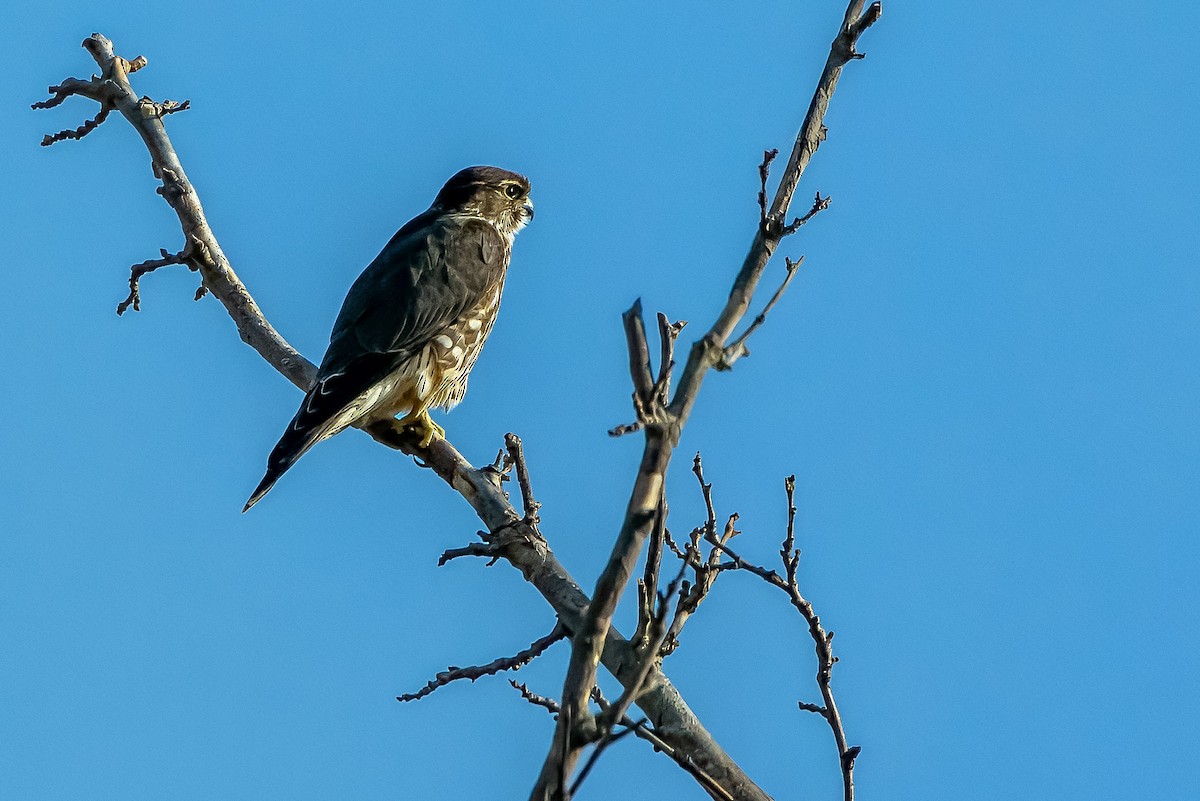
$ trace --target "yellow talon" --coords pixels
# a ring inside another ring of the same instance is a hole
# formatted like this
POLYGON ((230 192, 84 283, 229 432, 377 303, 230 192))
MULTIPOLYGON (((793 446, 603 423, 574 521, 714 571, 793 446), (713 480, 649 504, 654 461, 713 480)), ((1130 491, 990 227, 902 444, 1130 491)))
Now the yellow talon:
POLYGON ((435 437, 445 439, 445 430, 431 419, 426 408, 422 409, 410 413, 400 420, 402 426, 411 428, 421 436, 419 444, 421 448, 427 448, 435 437))

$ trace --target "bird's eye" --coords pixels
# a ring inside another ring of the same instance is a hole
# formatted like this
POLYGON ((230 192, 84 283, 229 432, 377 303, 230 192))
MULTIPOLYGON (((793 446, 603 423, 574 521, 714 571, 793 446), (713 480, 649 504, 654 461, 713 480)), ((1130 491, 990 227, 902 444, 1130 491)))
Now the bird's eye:
POLYGON ((518 184, 509 184, 505 189, 506 196, 514 199, 521 195, 522 189, 518 184))

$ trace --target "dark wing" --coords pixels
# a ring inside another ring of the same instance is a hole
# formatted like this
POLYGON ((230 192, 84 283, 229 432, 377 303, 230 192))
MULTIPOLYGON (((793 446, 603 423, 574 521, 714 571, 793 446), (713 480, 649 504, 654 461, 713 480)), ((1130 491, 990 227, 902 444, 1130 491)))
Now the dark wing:
POLYGON ((253 506, 304 453, 334 430, 356 399, 478 304, 504 277, 510 248, 493 226, 481 220, 445 218, 430 210, 404 226, 352 285, 335 322, 329 347, 318 371, 317 380, 269 458, 267 472, 243 510, 253 506))
POLYGON ((334 325, 331 341, 318 373, 318 380, 350 368, 362 356, 373 353, 392 353, 405 359, 477 305, 503 278, 508 259, 508 245, 491 225, 479 219, 434 218, 425 226, 402 228, 352 286, 334 325))

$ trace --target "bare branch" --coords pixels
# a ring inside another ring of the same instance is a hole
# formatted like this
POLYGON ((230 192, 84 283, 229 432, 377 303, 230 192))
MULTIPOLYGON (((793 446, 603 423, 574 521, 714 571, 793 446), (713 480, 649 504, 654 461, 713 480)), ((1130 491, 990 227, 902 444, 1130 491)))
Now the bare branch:
POLYGON ((185 251, 173 254, 164 249, 160 249, 161 258, 148 260, 132 266, 129 282, 130 292, 126 299, 117 305, 116 310, 117 315, 121 317, 132 305, 133 311, 140 311, 140 279, 151 272, 165 266, 172 265, 187 264, 185 251))
POLYGON ((782 232, 782 225, 799 181, 825 133, 823 121, 842 69, 849 61, 860 56, 854 49, 860 35, 881 16, 881 4, 874 3, 863 13, 863 0, 851 0, 838 34, 834 41, 774 198, 766 214, 767 224, 761 223, 734 283, 725 306, 708 332, 693 344, 670 407, 679 427, 685 424, 707 371, 721 361, 726 343, 747 311, 767 263, 777 248, 782 232))
POLYGON ((748 328, 731 344, 723 349, 719 360, 713 365, 715 369, 722 371, 731 369, 736 361, 745 356, 749 356, 750 352, 745 343, 752 334, 765 323, 766 317, 780 299, 790 284, 794 276, 804 259, 803 255, 799 260, 793 261, 789 258, 785 258, 786 270, 786 276, 763 310, 754 320, 748 328))
POLYGON ((560 706, 558 702, 553 699, 535 694, 523 683, 519 683, 515 680, 509 679, 510 685, 520 693, 522 697, 531 704, 545 709, 553 715, 558 715, 560 711, 560 706))
POLYGON ((614 438, 623 436, 627 434, 634 433, 642 429, 642 424, 636 421, 628 424, 622 424, 609 429, 607 433, 614 438))
MULTIPOLYGON (((573 627, 572 652, 562 694, 564 715, 560 716, 550 748, 531 796, 532 801, 549 801, 559 798, 566 790, 564 778, 570 776, 581 749, 575 742, 572 723, 579 725, 588 720, 587 696, 595 682, 596 670, 610 633, 613 613, 636 565, 643 545, 654 523, 663 490, 665 473, 678 432, 677 426, 655 419, 645 427, 646 441, 641 462, 622 525, 606 566, 599 577, 585 616, 579 627, 573 627)), ((633 329, 627 313, 626 331, 633 329)), ((636 669, 629 678, 636 682, 636 669)), ((639 311, 639 303, 630 312, 639 311)), ((628 688, 632 684, 621 682, 628 688)))
POLYGON ((46 147, 60 141, 69 140, 79 140, 97 128, 105 121, 111 110, 110 106, 104 103, 94 117, 86 121, 82 125, 75 129, 62 130, 52 135, 46 135, 41 142, 41 146, 46 147))
POLYGON ((660 312, 657 315, 660 339, 660 361, 659 374, 654 384, 653 397, 656 407, 665 408, 669 401, 669 394, 672 371, 675 365, 674 356, 674 347, 676 339, 683 328, 687 325, 687 321, 670 322, 666 315, 660 312))
POLYGON ((175 113, 190 109, 190 100, 185 100, 181 102, 167 99, 161 102, 156 102, 147 96, 143 96, 139 101, 142 108, 143 114, 160 118, 175 113))
POLYGON ((484 676, 491 675, 504 671, 515 671, 525 666, 556 642, 567 637, 567 632, 560 621, 549 634, 535 641, 527 648, 510 657, 502 657, 481 666, 458 667, 450 666, 446 671, 439 673, 422 688, 415 693, 399 695, 396 699, 401 702, 414 701, 429 695, 439 688, 457 680, 466 679, 472 682, 484 676))
POLYGON ((654 617, 654 598, 656 597, 663 546, 667 533, 665 524, 668 512, 665 494, 661 497, 657 517, 649 540, 646 562, 642 580, 638 583, 639 597, 639 624, 632 641, 638 649, 644 647, 650 634, 650 627, 654 617))
POLYGON ((758 196, 758 200, 760 211, 760 228, 765 234, 768 224, 767 201, 767 184, 770 166, 773 161, 778 155, 779 149, 775 148, 770 150, 764 150, 763 160, 758 168, 759 172, 761 187, 758 196))
MULTIPOLYGON (((548 545, 538 530, 523 519, 503 524, 492 532, 480 531, 475 532, 484 542, 470 544, 461 548, 449 549, 442 554, 438 561, 440 567, 457 558, 469 556, 489 558, 488 568, 504 557, 511 561, 512 550, 530 547, 548 552, 548 545)), ((486 467, 480 473, 486 476, 490 471, 486 467)), ((438 469, 435 464, 427 464, 432 469, 438 469)))
POLYGON ((780 232, 781 237, 789 236, 795 233, 805 224, 817 214, 827 209, 831 203, 831 197, 823 197, 817 191, 812 208, 802 217, 794 219, 792 223, 783 228, 780 232))
MULTIPOLYGON (((656 750, 665 754, 675 761, 682 768, 694 777, 710 796, 718 801, 734 801, 734 796, 700 768, 685 754, 683 754, 660 738, 656 732, 647 728, 644 723, 636 723, 626 716, 620 720, 620 724, 634 729, 637 736, 651 743, 656 750)), ((604 712, 611 706, 598 687, 593 687, 591 697, 604 712)), ((572 792, 579 787, 577 782, 572 792)))
POLYGON ((645 645, 638 648, 638 659, 640 663, 632 681, 625 685, 621 695, 613 705, 598 717, 598 724, 603 733, 602 739, 607 738, 616 722, 621 720, 643 690, 658 658, 666 632, 665 620, 669 612, 671 600, 679 591, 686 566, 681 566, 677 575, 668 586, 667 590, 658 597, 657 609, 648 628, 645 645))
POLYGON ((488 543, 473 543, 466 546, 447 550, 440 556, 437 564, 440 567, 455 559, 463 557, 481 557, 489 559, 487 566, 492 566, 502 557, 498 548, 488 543))
POLYGON ((542 505, 534 497, 527 465, 524 455, 522 441, 516 434, 510 432, 505 435, 505 441, 508 454, 508 462, 516 470, 518 484, 522 497, 522 503, 525 513, 524 522, 537 532, 540 521, 538 512, 542 505))
MULTIPOLYGON (((683 565, 664 593, 658 596, 657 608, 652 614, 648 608, 644 613, 650 618, 642 637, 635 640, 635 666, 633 679, 626 683, 620 697, 611 705, 605 703, 600 714, 594 717, 583 732, 568 726, 567 730, 573 738, 577 737, 583 742, 599 739, 576 780, 564 797, 568 799, 574 795, 596 762, 608 747, 625 733, 613 736, 614 726, 629 719, 626 713, 642 692, 653 671, 658 667, 659 655, 666 633, 666 618, 669 612, 671 599, 678 593, 687 566, 683 565)), ((555 792, 561 793, 566 784, 567 767, 573 758, 570 746, 565 746, 557 761, 559 782, 555 792)), ((647 606, 651 604, 652 595, 645 582, 641 582, 639 588, 647 606)), ((603 697, 598 688, 593 685, 588 695, 599 703, 603 697)), ((660 507, 660 521, 665 515, 665 499, 660 507)), ((631 727, 635 729, 645 724, 644 719, 631 727)))
POLYGON ((863 32, 881 17, 881 3, 875 2, 863 13, 864 0, 851 0, 838 33, 831 46, 831 50, 811 102, 771 207, 770 215, 780 220, 784 219, 796 188, 810 160, 825 136, 823 121, 828 105, 837 85, 842 68, 850 61, 864 56, 855 50, 857 41, 863 32))
POLYGON ((43 110, 53 108, 61 104, 69 97, 75 94, 84 94, 80 91, 73 90, 72 84, 83 84, 89 87, 88 97, 103 102, 98 87, 93 85, 99 81, 84 82, 74 78, 68 78, 63 84, 48 86, 48 92, 50 96, 47 100, 37 101, 31 104, 30 108, 34 110, 43 110))
POLYGON ((799 710, 804 711, 812 712, 827 718, 828 714, 828 710, 823 706, 802 701, 798 702, 799 710))
MULTIPOLYGON (((653 520, 653 508, 659 495, 673 449, 697 399, 700 386, 708 370, 722 360, 725 344, 749 307, 766 264, 777 247, 780 234, 772 230, 785 218, 793 193, 824 132, 823 119, 843 66, 853 57, 856 38, 879 17, 880 9, 878 2, 861 18, 862 0, 851 0, 839 34, 835 40, 768 215, 768 224, 761 224, 732 288, 728 300, 709 332, 693 345, 673 399, 657 419, 645 418, 645 385, 650 376, 640 300, 624 316, 638 419, 647 435, 642 460, 622 527, 608 564, 598 580, 583 629, 576 629, 563 697, 564 708, 574 720, 587 715, 585 693, 594 683, 596 665, 610 626, 613 608, 627 583, 653 520)), ((579 750, 570 748, 570 728, 561 716, 546 760, 530 801, 550 801, 565 792, 559 777, 569 773, 579 750), (565 753, 565 765, 556 761, 565 753)))
POLYGON ((568 799, 574 797, 596 763, 606 749, 629 734, 637 732, 645 723, 646 719, 642 718, 631 726, 622 730, 619 734, 604 737, 596 746, 580 771, 579 775, 571 786, 567 795, 568 799))
MULTIPOLYGON (((665 635, 660 652, 665 657, 674 652, 680 644, 679 637, 685 624, 709 593, 717 577, 724 568, 719 562, 720 549, 714 545, 706 559, 701 560, 699 543, 702 537, 706 540, 715 537, 716 525, 716 516, 712 498, 712 484, 705 481, 701 458, 698 452, 693 462, 693 471, 699 483, 705 503, 707 516, 705 523, 692 531, 687 551, 682 555, 683 561, 694 570, 694 583, 684 583, 684 589, 671 623, 665 635)), ((722 536, 715 541, 723 545, 739 533, 734 526, 740 516, 735 512, 729 517, 722 536)))
POLYGON ((795 483, 795 475, 790 475, 785 480, 785 491, 788 503, 788 513, 785 537, 781 545, 780 555, 786 569, 789 586, 797 586, 797 570, 801 553, 795 546, 795 539, 794 530, 797 508, 794 501, 795 483))
POLYGON ((635 392, 635 404, 639 403, 644 406, 649 403, 653 395, 653 381, 650 364, 649 349, 642 314, 642 306, 640 298, 634 302, 633 306, 622 315, 622 319, 627 341, 631 377, 635 392))
POLYGON ((108 102, 112 96, 110 88, 106 82, 95 76, 86 81, 74 78, 68 78, 58 85, 50 86, 47 91, 51 96, 48 100, 31 103, 31 108, 35 110, 48 109, 58 106, 71 96, 78 95, 102 103, 108 102))
MULTIPOLYGON (((681 560, 686 562, 690 562, 692 557, 682 549, 678 545, 674 540, 668 529, 664 529, 664 539, 665 543, 675 556, 681 560)), ((693 531, 693 536, 696 534, 693 531)))
POLYGON ((631 378, 634 386, 632 398, 636 418, 633 423, 616 426, 608 431, 610 436, 618 437, 650 427, 667 431, 672 438, 677 438, 677 428, 674 423, 674 419, 667 409, 667 401, 673 365, 674 342, 680 330, 686 325, 686 321, 670 323, 663 313, 658 315, 661 357, 659 373, 656 379, 652 374, 640 298, 622 316, 629 354, 631 378))
POLYGON ((786 580, 773 570, 748 562, 722 542, 710 540, 713 545, 733 560, 730 568, 750 572, 783 591, 808 624, 810 634, 814 642, 818 662, 817 681, 824 702, 823 706, 803 702, 799 703, 799 709, 820 714, 829 724, 835 739, 843 775, 844 801, 854 801, 853 769, 855 761, 861 751, 860 746, 848 746, 844 727, 831 686, 832 670, 838 659, 832 652, 833 631, 826 631, 812 605, 800 592, 796 577, 800 553, 795 547, 794 526, 796 511, 794 500, 795 476, 790 476, 784 481, 788 505, 788 516, 786 532, 780 551, 786 574, 786 580))
POLYGON ((237 326, 241 337, 298 387, 306 390, 315 376, 315 367, 286 342, 270 324, 233 270, 210 229, 195 189, 190 183, 164 127, 161 114, 145 114, 143 100, 132 89, 127 76, 147 63, 142 57, 130 61, 115 55, 111 41, 99 34, 94 34, 82 43, 102 70, 101 76, 91 81, 70 79, 51 89, 55 99, 45 102, 56 105, 66 96, 77 94, 105 104, 119 111, 141 136, 150 153, 155 175, 163 181, 159 191, 177 214, 196 267, 200 270, 204 285, 222 302, 237 326))
MULTIPOLYGON (((658 751, 669 757, 694 778, 710 796, 718 801, 735 801, 735 797, 702 769, 687 754, 682 753, 665 740, 661 738, 657 732, 647 727, 645 720, 635 721, 626 716, 620 721, 620 725, 634 731, 635 735, 651 744, 658 751)), ((526 685, 510 679, 509 683, 532 705, 545 709, 554 716, 560 713, 560 704, 553 699, 533 693, 526 685)), ((611 706, 604 697, 598 687, 593 687, 590 697, 604 710, 611 706)), ((576 790, 580 781, 577 781, 572 793, 576 790)))

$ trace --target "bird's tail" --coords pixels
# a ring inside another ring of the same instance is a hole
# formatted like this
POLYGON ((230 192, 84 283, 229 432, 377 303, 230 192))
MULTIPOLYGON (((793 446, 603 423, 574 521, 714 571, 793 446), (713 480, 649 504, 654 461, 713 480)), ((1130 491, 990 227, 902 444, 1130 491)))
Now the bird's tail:
POLYGON ((296 461, 318 442, 339 432, 366 412, 372 398, 377 399, 377 395, 368 397, 362 396, 363 389, 372 387, 393 367, 398 355, 389 353, 369 354, 354 361, 349 368, 324 376, 307 392, 304 401, 269 457, 265 475, 243 508, 243 514, 255 505, 296 461))
POLYGON ((266 495, 283 474, 295 464, 314 445, 334 432, 334 425, 327 415, 327 411, 319 408, 320 395, 316 387, 306 395, 306 399, 269 456, 265 475, 244 506, 243 513, 247 511, 266 495))
POLYGON ((298 459, 322 438, 319 431, 297 432, 290 426, 273 450, 268 460, 267 468, 264 476, 244 506, 242 513, 247 511, 266 495, 284 473, 294 465, 298 459))

